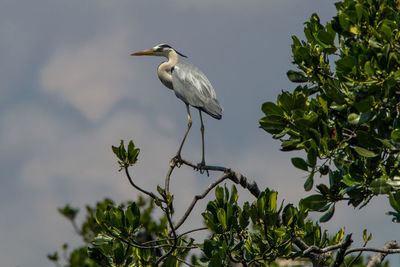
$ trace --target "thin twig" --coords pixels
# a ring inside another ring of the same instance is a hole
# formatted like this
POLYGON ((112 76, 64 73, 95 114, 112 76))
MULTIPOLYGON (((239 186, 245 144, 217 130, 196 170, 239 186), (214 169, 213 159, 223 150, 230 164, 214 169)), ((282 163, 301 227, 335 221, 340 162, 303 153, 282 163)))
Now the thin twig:
MULTIPOLYGON (((188 234, 193 232, 207 230, 209 229, 207 227, 203 227, 201 228, 193 229, 183 233, 178 236, 178 240, 179 239, 188 234)), ((168 240, 173 240, 173 238, 167 238, 163 239, 153 240, 142 243, 142 245, 146 245, 154 243, 163 242, 170 241, 168 240)), ((187 242, 186 240, 182 240, 182 241, 186 241, 187 242)))
MULTIPOLYGON (((168 256, 172 254, 172 252, 176 249, 177 245, 178 238, 177 237, 176 231, 174 227, 171 219, 169 209, 167 204, 167 208, 165 209, 165 213, 169 224, 173 235, 173 244, 169 251, 158 259, 156 263, 156 266, 160 266, 158 265, 163 262, 168 256)), ((166 199, 165 201, 167 201, 166 199)))
POLYGON ((147 195, 153 199, 158 199, 162 202, 165 202, 161 199, 160 199, 151 192, 149 192, 141 188, 134 183, 132 178, 128 170, 128 167, 124 167, 125 172, 128 179, 130 183, 134 188, 143 193, 147 195))
POLYGON ((173 228, 178 229, 185 221, 190 214, 198 200, 202 199, 215 187, 226 179, 228 178, 228 173, 224 173, 223 175, 208 186, 204 192, 200 195, 196 195, 193 199, 191 203, 183 216, 173 228))
POLYGON ((176 258, 178 261, 191 267, 195 267, 196 266, 189 263, 182 259, 178 258, 176 258))

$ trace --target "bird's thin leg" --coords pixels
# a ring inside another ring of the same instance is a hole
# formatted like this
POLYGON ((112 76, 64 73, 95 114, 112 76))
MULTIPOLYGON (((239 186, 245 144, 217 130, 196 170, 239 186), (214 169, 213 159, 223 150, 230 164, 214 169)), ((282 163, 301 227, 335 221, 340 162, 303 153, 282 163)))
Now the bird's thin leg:
MULTIPOLYGON (((201 174, 205 172, 201 168, 205 166, 205 153, 204 136, 204 126, 203 122, 202 115, 201 111, 199 110, 200 119, 201 123, 201 129, 200 127, 202 138, 202 160, 200 164, 198 164, 198 166, 201 174)), ((206 170, 207 176, 209 176, 208 170, 206 170)))
POLYGON ((178 151, 176 157, 177 158, 179 159, 181 156, 181 151, 183 147, 183 145, 190 129, 192 125, 192 120, 190 114, 189 106, 190 105, 186 104, 187 113, 188 121, 188 126, 182 141, 181 143, 178 151))
POLYGON ((200 127, 202 139, 202 160, 200 164, 204 166, 205 166, 205 153, 204 136, 204 126, 203 122, 202 115, 201 111, 199 110, 200 119, 201 123, 201 129, 200 127))

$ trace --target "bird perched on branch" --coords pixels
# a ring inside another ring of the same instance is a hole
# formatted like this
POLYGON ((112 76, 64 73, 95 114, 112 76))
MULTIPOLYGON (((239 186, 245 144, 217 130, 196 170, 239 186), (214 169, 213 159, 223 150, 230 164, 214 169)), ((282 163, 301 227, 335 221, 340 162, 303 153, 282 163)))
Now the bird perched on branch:
POLYGON ((192 121, 189 108, 189 105, 198 109, 201 123, 202 149, 202 160, 198 167, 205 166, 204 139, 204 126, 202 116, 202 112, 204 112, 216 119, 221 119, 223 109, 218 101, 214 90, 211 84, 205 75, 196 67, 188 63, 179 61, 179 56, 186 57, 167 44, 160 44, 150 49, 134 53, 130 56, 159 56, 166 57, 168 61, 161 63, 157 70, 158 76, 161 82, 168 88, 173 90, 176 96, 184 102, 186 106, 188 121, 188 125, 182 141, 175 158, 181 159, 181 151, 186 138, 192 125, 192 121))

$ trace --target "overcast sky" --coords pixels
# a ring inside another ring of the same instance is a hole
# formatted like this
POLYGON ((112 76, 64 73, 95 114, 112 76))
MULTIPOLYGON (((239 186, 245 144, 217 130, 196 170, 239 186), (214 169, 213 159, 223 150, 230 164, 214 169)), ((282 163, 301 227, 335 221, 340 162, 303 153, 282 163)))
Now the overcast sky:
MULTIPOLYGON (((188 56, 187 60, 200 68, 210 80, 224 109, 223 119, 218 121, 205 115, 206 147, 206 161, 210 164, 230 167, 255 180, 261 188, 269 187, 279 191, 279 198, 294 203, 306 195, 303 188, 305 172, 297 171, 289 161, 296 154, 280 152, 278 142, 257 126, 262 114, 260 108, 264 101, 274 101, 281 90, 291 90, 295 87, 286 78, 285 72, 292 67, 290 55, 291 34, 302 36, 303 22, 316 11, 325 22, 336 13, 332 1, 308 0, 223 0, 156 0, 146 1, 70 0, 66 1, 42 0, 0 0, 0 161, 1 175, 0 198, 0 257, 2 266, 52 266, 45 257, 66 242, 76 245, 81 244, 69 223, 56 210, 67 203, 82 208, 108 197, 118 201, 135 199, 137 194, 119 171, 110 147, 119 143, 119 139, 132 140, 143 150, 133 171, 137 184, 155 192, 157 184, 163 184, 169 161, 176 151, 187 125, 185 105, 160 83, 156 75, 156 68, 163 59, 154 57, 129 57, 131 52, 150 48, 160 43, 167 43, 188 56)), ((372 200, 369 206, 359 211, 341 204, 332 220, 323 226, 333 231, 342 226, 355 233, 356 245, 364 227, 373 232, 373 245, 382 247, 385 242, 399 236, 398 229, 384 213, 390 209, 386 199, 372 200)), ((176 215, 181 215, 194 194, 201 192, 216 176, 197 175, 185 167, 174 172, 171 188, 177 200, 176 215)), ((201 161, 201 143, 198 112, 192 109, 194 123, 183 150, 183 157, 195 162, 201 161)), ((201 225, 200 212, 207 201, 203 201, 190 219, 190 226, 201 225)), ((241 191, 241 200, 251 200, 247 192, 241 191)), ((399 259, 392 257, 395 264, 399 259)))

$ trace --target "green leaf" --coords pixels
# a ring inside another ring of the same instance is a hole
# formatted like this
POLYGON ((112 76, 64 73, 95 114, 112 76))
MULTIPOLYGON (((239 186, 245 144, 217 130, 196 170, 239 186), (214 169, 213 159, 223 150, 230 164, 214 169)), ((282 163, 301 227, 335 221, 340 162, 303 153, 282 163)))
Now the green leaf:
POLYGON ((335 38, 335 33, 333 32, 332 34, 327 32, 323 30, 320 30, 317 35, 317 38, 322 42, 327 45, 333 45, 333 42, 335 38))
POLYGON ((397 143, 400 143, 400 129, 395 129, 391 132, 391 136, 390 134, 392 140, 397 143))
POLYGON ((391 190, 391 186, 388 184, 387 184, 386 180, 380 178, 375 180, 370 184, 369 189, 376 194, 386 194, 390 192, 391 190))
POLYGON ((349 123, 354 125, 358 124, 360 119, 360 115, 355 113, 351 113, 350 115, 349 113, 348 119, 347 119, 349 123))
POLYGON ((132 225, 134 231, 139 225, 140 223, 140 212, 139 207, 135 204, 137 203, 133 202, 132 203, 127 210, 126 215, 127 219, 129 220, 131 225, 132 225))
POLYGON ((272 102, 265 102, 262 106, 262 111, 267 115, 272 115, 283 116, 283 110, 274 103, 272 102))
POLYGON ((369 61, 367 61, 364 66, 364 71, 370 76, 374 76, 375 74, 375 72, 372 66, 371 67, 371 62, 369 61))
POLYGON ((352 68, 356 65, 357 59, 353 56, 345 56, 340 59, 336 61, 337 71, 342 71, 346 73, 349 72, 351 72, 352 68))
POLYGON ((372 107, 374 103, 374 97, 372 96, 370 96, 356 103, 354 103, 355 108, 360 112, 365 112, 369 111, 372 107))
POLYGON ((157 186, 157 190, 160 195, 164 198, 166 198, 166 194, 165 190, 158 185, 157 186))
POLYGON ((288 226, 295 222, 296 218, 295 217, 297 213, 296 209, 294 208, 292 204, 288 204, 284 209, 282 213, 282 216, 283 224, 288 226))
POLYGON ((260 127, 269 133, 273 134, 277 134, 282 132, 285 129, 286 125, 287 124, 285 119, 279 115, 268 115, 259 120, 260 126, 260 127))
POLYGON ((324 197, 323 196, 318 194, 315 194, 300 200, 301 205, 313 211, 317 211, 323 208, 328 202, 328 200, 324 197))
POLYGON ((218 210, 217 215, 218 220, 221 225, 222 225, 223 229, 226 229, 227 227, 227 221, 226 214, 225 210, 221 208, 221 209, 218 210))
POLYGON ((297 157, 293 158, 291 158, 291 161, 294 166, 302 170, 307 171, 308 171, 308 166, 307 162, 304 159, 297 157))
POLYGON ((120 158, 120 156, 119 147, 113 146, 112 145, 112 150, 115 155, 119 158, 120 158))
POLYGON ((215 241, 207 239, 204 242, 203 251, 208 258, 211 258, 212 257, 212 253, 214 250, 214 243, 215 241))
POLYGON ((316 165, 317 157, 317 152, 315 148, 311 148, 308 152, 307 157, 307 162, 310 167, 314 167, 316 165))
POLYGON ((218 186, 215 191, 216 200, 220 203, 223 203, 224 201, 224 189, 222 187, 218 186))
POLYGON ((127 153, 128 157, 128 161, 131 165, 132 164, 136 163, 138 155, 140 150, 136 148, 135 147, 133 141, 131 140, 128 145, 128 149, 127 153))
POLYGON ((318 169, 321 175, 325 175, 328 174, 328 173, 330 169, 328 165, 324 165, 320 167, 318 168, 320 169, 318 169))
POLYGON ((364 157, 375 157, 378 155, 373 152, 364 148, 356 146, 353 146, 354 150, 360 155, 364 157))
POLYGON ((304 187, 305 191, 310 191, 312 189, 313 185, 313 180, 314 172, 311 172, 309 176, 304 184, 304 187))
POLYGON ((105 235, 100 233, 93 239, 92 244, 95 246, 100 246, 106 244, 112 244, 113 238, 107 235, 105 235))
POLYGON ((367 233, 368 235, 367 229, 364 229, 363 232, 363 238, 364 242, 369 242, 371 240, 372 236, 371 232, 368 236, 367 233))
POLYGON ((335 204, 332 204, 328 211, 318 220, 323 223, 324 222, 326 222, 330 220, 334 214, 335 210, 335 204))
POLYGON ((400 191, 399 191, 394 194, 391 192, 389 192, 389 200, 390 204, 394 210, 400 213, 400 191))
POLYGON ((347 174, 343 176, 343 180, 342 181, 345 185, 349 186, 353 186, 359 184, 360 182, 356 180, 354 180, 352 176, 349 174, 347 174))
POLYGON ((377 49, 381 49, 382 48, 382 44, 381 44, 375 40, 374 39, 370 39, 369 41, 369 45, 373 48, 377 49))
POLYGON ((231 196, 229 202, 231 204, 233 204, 237 202, 238 197, 238 193, 236 188, 235 185, 232 185, 231 192, 231 196))
POLYGON ((292 70, 290 70, 286 73, 288 78, 291 82, 298 83, 303 83, 308 81, 309 79, 306 75, 305 73, 292 70))

